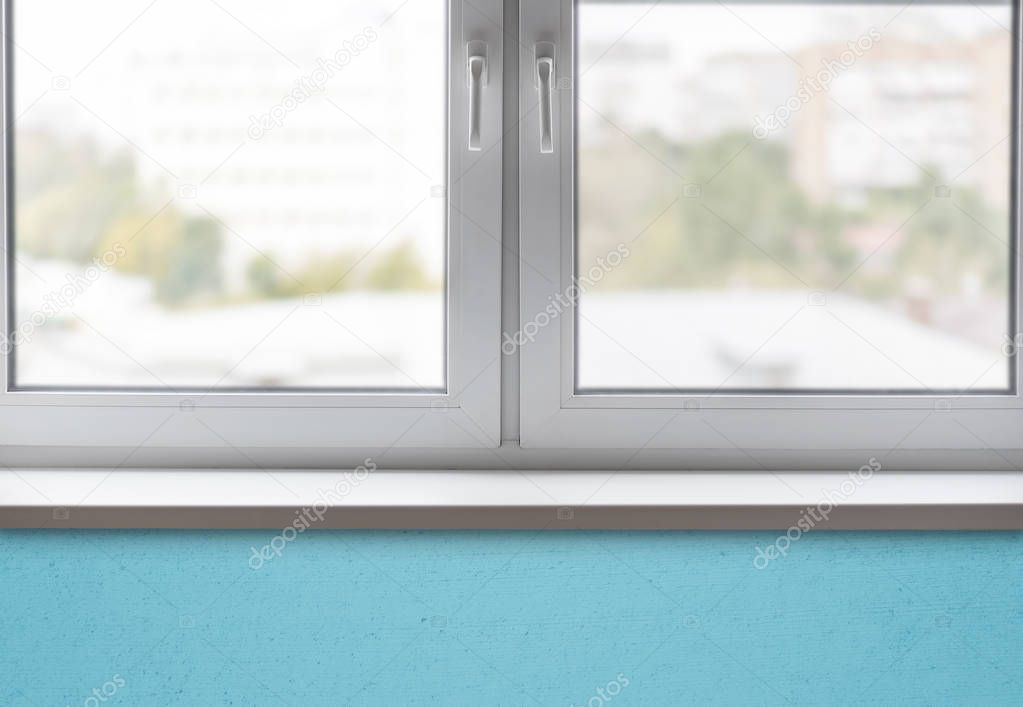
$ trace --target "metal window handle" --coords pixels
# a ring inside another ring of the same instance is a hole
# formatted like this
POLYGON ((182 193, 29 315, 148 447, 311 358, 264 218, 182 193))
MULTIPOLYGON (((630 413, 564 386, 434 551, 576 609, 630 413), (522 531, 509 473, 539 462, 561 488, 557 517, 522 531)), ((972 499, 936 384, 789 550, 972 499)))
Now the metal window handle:
POLYGON ((540 153, 553 153, 553 95, 554 59, 550 56, 537 56, 536 61, 537 82, 539 103, 540 135, 540 153))
POLYGON ((485 45, 478 42, 470 42, 468 47, 467 66, 469 110, 469 122, 468 151, 481 151, 481 91, 487 80, 487 62, 485 54, 485 45))

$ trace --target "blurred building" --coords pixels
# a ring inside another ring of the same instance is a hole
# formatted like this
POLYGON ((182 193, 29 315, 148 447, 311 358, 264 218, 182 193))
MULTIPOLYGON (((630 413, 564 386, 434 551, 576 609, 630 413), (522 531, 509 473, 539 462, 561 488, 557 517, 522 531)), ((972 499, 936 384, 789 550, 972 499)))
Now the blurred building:
MULTIPOLYGON (((790 135, 779 135, 790 143, 793 174, 804 191, 817 200, 857 201, 870 189, 907 187, 920 182, 922 168, 931 173, 939 184, 969 185, 978 189, 992 206, 1004 206, 1009 198, 1008 180, 1011 143, 1006 127, 1011 122, 1008 60, 1011 55, 1011 36, 998 28, 971 41, 909 41, 894 37, 883 37, 834 80, 827 95, 816 96, 795 115, 790 135)), ((835 59, 846 48, 843 44, 810 46, 798 54, 799 63, 813 71, 827 59, 835 59)))
MULTIPOLYGON (((309 22, 274 40, 301 69, 259 41, 238 41, 172 49, 136 48, 127 81, 137 95, 124 106, 131 111, 132 139, 171 164, 180 181, 176 183, 154 164, 140 165, 152 179, 167 182, 163 190, 177 198, 178 207, 202 215, 206 209, 227 226, 223 261, 227 283, 238 288, 257 249, 270 253, 285 267, 298 268, 317 254, 367 250, 393 228, 400 217, 445 180, 443 172, 443 60, 423 61, 423 53, 442 52, 443 36, 431 37, 420 23, 395 21, 378 31, 376 39, 325 82, 325 89, 282 112, 281 122, 260 132, 252 127, 263 116, 283 105, 287 95, 310 77, 319 60, 333 57, 351 38, 324 32, 321 23, 309 22)), ((443 271, 443 213, 437 198, 433 207, 410 219, 387 238, 389 246, 409 239, 421 247, 424 268, 439 278, 443 271)), ((367 26, 375 26, 387 13, 367 10, 367 26)), ((343 24, 347 33, 361 32, 364 25, 351 18, 343 24)))
MULTIPOLYGON (((1011 143, 1006 128, 1011 116, 1010 34, 997 27, 970 40, 949 39, 939 28, 933 35, 884 35, 832 81, 827 92, 816 92, 793 113, 785 126, 768 137, 789 145, 792 174, 807 195, 819 201, 857 202, 869 189, 906 187, 920 183, 920 166, 932 173, 938 182, 974 186, 992 206, 1006 206, 1011 143)), ((708 140, 730 131, 751 131, 756 119, 776 112, 798 93, 802 78, 816 74, 827 60, 836 60, 847 47, 845 42, 822 42, 792 51, 792 59, 778 51, 725 52, 701 57, 687 56, 687 44, 669 35, 627 36, 605 53, 603 41, 592 40, 581 48, 581 57, 598 57, 592 70, 582 61, 580 121, 582 136, 597 141, 622 129, 635 138, 651 131, 679 144, 708 140), (610 127, 594 110, 616 125, 610 127)))

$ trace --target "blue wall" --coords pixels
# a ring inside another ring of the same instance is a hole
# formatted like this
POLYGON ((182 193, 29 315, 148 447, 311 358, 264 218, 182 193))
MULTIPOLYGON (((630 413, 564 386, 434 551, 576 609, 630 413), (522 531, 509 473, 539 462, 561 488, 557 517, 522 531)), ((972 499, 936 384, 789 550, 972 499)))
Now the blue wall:
POLYGON ((807 535, 762 571, 753 567, 756 546, 773 542, 777 533, 310 532, 299 536, 257 571, 249 567, 250 548, 268 543, 270 532, 128 531, 0 532, 0 705, 440 705, 739 705, 810 704, 1023 705, 1023 533, 819 533, 807 535))

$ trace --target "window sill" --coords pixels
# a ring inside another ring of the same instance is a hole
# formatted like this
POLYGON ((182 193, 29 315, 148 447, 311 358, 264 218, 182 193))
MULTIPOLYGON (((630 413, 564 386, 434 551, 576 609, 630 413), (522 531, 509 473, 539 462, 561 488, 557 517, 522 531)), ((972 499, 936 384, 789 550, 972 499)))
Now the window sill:
POLYGON ((130 469, 13 469, 0 471, 0 528, 283 528, 303 517, 308 528, 707 529, 787 529, 803 522, 816 529, 1023 529, 1023 472, 880 472, 852 488, 848 472, 801 472, 413 471, 377 471, 357 476, 351 471, 130 469))

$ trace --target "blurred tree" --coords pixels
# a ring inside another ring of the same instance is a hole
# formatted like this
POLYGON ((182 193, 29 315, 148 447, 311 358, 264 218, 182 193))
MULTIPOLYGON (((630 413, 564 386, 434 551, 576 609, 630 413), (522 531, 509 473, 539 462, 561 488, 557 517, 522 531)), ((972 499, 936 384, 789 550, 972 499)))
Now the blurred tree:
POLYGON ((48 133, 17 131, 16 158, 14 162, 17 206, 15 213, 16 248, 29 255, 85 263, 91 259, 110 224, 125 214, 141 197, 134 161, 128 153, 120 152, 104 157, 94 143, 79 140, 70 143, 48 133))
POLYGON ((288 296, 280 279, 280 272, 277 266, 267 257, 263 255, 257 255, 252 257, 246 269, 246 277, 249 290, 256 298, 265 299, 283 297, 288 296))
POLYGON ((111 225, 98 245, 96 256, 121 244, 125 254, 112 265, 116 270, 145 277, 152 282, 155 298, 163 304, 175 306, 210 298, 222 289, 221 274, 222 233, 219 224, 207 217, 185 217, 171 205, 162 209, 155 215, 137 211, 124 216, 111 225))
POLYGON ((171 206, 155 213, 148 213, 136 207, 120 216, 106 228, 95 248, 95 255, 111 250, 119 243, 124 249, 124 254, 115 265, 115 269, 127 273, 146 276, 158 273, 164 265, 164 257, 169 246, 179 235, 183 229, 183 221, 178 211, 171 206))
POLYGON ((581 195, 587 233, 582 240, 581 265, 608 251, 614 242, 625 242, 633 252, 626 264, 608 275, 602 284, 611 287, 674 288, 721 287, 737 281, 757 286, 802 286, 792 273, 804 280, 826 282, 833 273, 854 260, 839 236, 851 217, 837 206, 814 207, 790 177, 787 150, 782 144, 753 140, 744 133, 735 133, 685 147, 669 145, 655 135, 644 135, 641 142, 652 152, 679 166, 687 180, 666 178, 657 160, 634 146, 624 146, 620 154, 595 156, 589 163, 605 162, 616 169, 603 171, 604 185, 592 177, 584 178, 586 191, 581 195), (610 216, 621 208, 623 199, 644 216, 633 220, 631 231, 621 229, 622 216, 610 216), (621 176, 645 168, 648 177, 631 182, 621 176))
POLYGON ((302 267, 294 271, 285 270, 275 255, 269 253, 265 255, 257 255, 252 258, 247 269, 247 277, 250 294, 258 298, 285 298, 300 297, 306 294, 317 293, 325 294, 350 289, 353 283, 345 274, 349 272, 356 262, 356 257, 347 253, 323 254, 317 253, 311 256, 302 267))
POLYGON ((220 258, 222 250, 222 238, 219 224, 207 217, 192 217, 183 220, 181 229, 175 238, 167 244, 163 266, 153 276, 158 301, 173 305, 207 298, 220 292, 222 284, 221 279, 220 258))
POLYGON ((371 261, 360 261, 360 256, 355 252, 344 251, 331 254, 315 254, 290 275, 278 265, 272 255, 267 256, 257 255, 249 262, 246 273, 250 293, 257 298, 283 298, 298 297, 311 293, 325 294, 353 290, 411 290, 432 289, 436 287, 430 280, 412 243, 405 242, 371 261))
POLYGON ((352 289, 359 286, 354 276, 358 273, 358 256, 353 252, 342 251, 323 255, 315 254, 308 259, 304 267, 294 274, 295 280, 284 276, 290 282, 285 289, 289 296, 299 296, 309 292, 326 294, 352 289))
POLYGON ((413 243, 406 241, 387 252, 374 263, 366 278, 365 284, 368 289, 381 290, 415 290, 432 289, 430 281, 421 264, 421 257, 417 252, 413 243))
POLYGON ((732 286, 799 288, 804 284, 828 290, 855 273, 843 286, 844 291, 877 300, 907 295, 906 288, 928 283, 931 290, 951 293, 978 283, 985 291, 1001 296, 1009 280, 1009 218, 1004 208, 993 207, 975 188, 956 186, 946 195, 928 174, 941 174, 936 166, 921 170, 918 182, 905 186, 866 189, 858 200, 818 204, 811 202, 792 178, 787 145, 781 142, 752 140, 744 133, 726 134, 704 142, 676 145, 656 133, 644 133, 632 140, 614 138, 581 148, 579 176, 580 226, 579 269, 582 273, 618 243, 625 243, 633 253, 624 264, 603 278, 598 288, 724 288, 732 286), (891 229, 891 237, 876 245, 854 241, 851 228, 891 229), (856 269, 869 256, 871 267, 856 269))
POLYGON ((220 273, 222 238, 219 225, 207 218, 186 217, 173 206, 158 207, 160 200, 146 190, 139 177, 133 156, 125 150, 106 154, 92 141, 79 136, 69 140, 44 131, 20 130, 16 133, 15 183, 17 188, 16 249, 32 256, 85 264, 120 245, 125 251, 111 266, 118 271, 143 276, 151 281, 155 297, 164 304, 175 305, 209 297, 221 290, 220 273))

